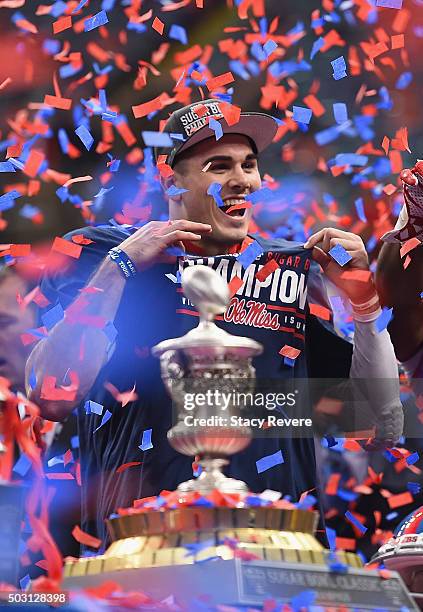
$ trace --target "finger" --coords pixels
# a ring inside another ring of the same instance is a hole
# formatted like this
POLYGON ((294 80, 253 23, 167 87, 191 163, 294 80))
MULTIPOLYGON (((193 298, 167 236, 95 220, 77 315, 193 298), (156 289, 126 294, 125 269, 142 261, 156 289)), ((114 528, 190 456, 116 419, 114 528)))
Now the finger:
POLYGON ((313 260, 320 264, 323 269, 324 270, 331 261, 331 259, 323 250, 318 247, 314 246, 312 252, 312 256, 313 260))
POLYGON ((356 251, 360 245, 357 241, 353 240, 338 238, 332 238, 330 239, 329 248, 330 246, 329 251, 337 245, 339 245, 343 247, 347 252, 352 251, 356 251))
POLYGON ((189 240, 197 241, 201 240, 202 236, 200 234, 196 234, 192 232, 189 232, 180 230, 176 230, 162 236, 163 243, 167 246, 176 242, 184 241, 189 240))
POLYGON ((346 232, 342 230, 335 228, 324 228, 311 236, 304 245, 305 248, 311 248, 315 246, 322 241, 327 243, 326 247, 329 243, 331 237, 350 238, 356 236, 350 232, 346 232))
POLYGON ((415 186, 419 183, 417 178, 410 169, 406 169, 401 172, 400 177, 403 182, 410 186, 415 186))
POLYGON ((175 230, 181 230, 190 231, 196 233, 209 233, 212 229, 211 225, 203 223, 191 221, 183 219, 178 220, 172 220, 168 222, 163 222, 162 229, 165 234, 169 233, 175 230))

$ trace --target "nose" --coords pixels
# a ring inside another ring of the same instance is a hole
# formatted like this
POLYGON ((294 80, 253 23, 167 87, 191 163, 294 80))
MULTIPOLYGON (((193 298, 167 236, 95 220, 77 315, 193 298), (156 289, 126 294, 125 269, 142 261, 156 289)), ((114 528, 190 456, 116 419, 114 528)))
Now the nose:
POLYGON ((228 182, 229 188, 237 193, 244 193, 249 191, 251 186, 250 183, 250 179, 248 175, 243 168, 241 164, 237 164, 233 166, 228 182))

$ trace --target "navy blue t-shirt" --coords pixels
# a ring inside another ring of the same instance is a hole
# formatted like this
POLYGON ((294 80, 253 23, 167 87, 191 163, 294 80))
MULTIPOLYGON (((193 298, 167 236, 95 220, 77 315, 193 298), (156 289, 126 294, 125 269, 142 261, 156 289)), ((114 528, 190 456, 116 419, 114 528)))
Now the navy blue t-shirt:
MULTIPOLYGON (((325 305, 325 290, 319 267, 310 260, 310 251, 299 244, 280 239, 270 241, 254 235, 264 252, 244 270, 236 254, 207 257, 189 255, 179 258, 177 263, 157 265, 127 282, 114 323, 117 333, 115 349, 108 363, 104 366, 87 398, 100 404, 111 413, 110 419, 99 428, 102 415, 85 413, 84 401, 78 409, 82 489, 82 529, 106 540, 104 519, 120 507, 130 506, 135 499, 175 489, 179 483, 192 477, 192 457, 183 456, 171 448, 165 435, 172 424, 171 400, 161 380, 159 360, 151 355, 151 348, 162 340, 182 336, 198 324, 197 312, 185 297, 177 280, 177 271, 188 265, 207 265, 217 270, 228 283, 236 274, 244 282, 233 297, 226 313, 217 319, 217 324, 230 333, 250 337, 264 345, 263 354, 254 359, 257 379, 290 379, 314 377, 348 377, 352 350, 350 344, 336 337, 329 324, 322 325, 309 313, 308 300, 325 305), (121 392, 135 388, 139 399, 122 406, 104 386, 108 381, 121 392), (302 350, 293 366, 286 364, 279 352, 285 344, 302 350), (280 266, 262 282, 257 280, 256 273, 273 258, 280 266), (151 428, 153 448, 143 452, 140 448, 142 432, 151 428), (119 467, 130 462, 141 463, 118 472, 119 467)), ((255 493, 271 488, 296 501, 304 491, 313 490, 317 485, 313 436, 298 438, 255 438, 246 450, 232 457, 227 472, 230 476, 244 480, 255 493), (261 473, 257 471, 256 460, 282 450, 284 462, 261 473)), ((64 309, 71 303, 112 247, 118 245, 134 230, 108 225, 75 231, 64 237, 69 240, 76 234, 82 234, 93 242, 83 246, 79 259, 68 258, 68 264, 44 277, 41 290, 50 301, 49 309, 59 302, 64 309)))

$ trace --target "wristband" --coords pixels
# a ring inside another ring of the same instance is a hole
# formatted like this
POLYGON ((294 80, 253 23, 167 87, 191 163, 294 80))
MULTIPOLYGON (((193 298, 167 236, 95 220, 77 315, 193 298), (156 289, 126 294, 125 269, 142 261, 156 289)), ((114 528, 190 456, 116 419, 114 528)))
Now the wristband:
POLYGON ((123 250, 118 247, 115 247, 109 250, 108 255, 112 261, 116 263, 119 267, 123 275, 126 279, 133 278, 137 276, 137 271, 135 265, 129 257, 123 250))
POLYGON ((374 306, 379 303, 379 297, 377 293, 371 298, 366 302, 358 304, 355 303, 351 301, 351 305, 353 306, 353 310, 360 312, 366 310, 372 306, 374 306))
POLYGON ((369 313, 364 314, 360 314, 354 311, 353 312, 353 317, 354 321, 360 322, 367 323, 375 321, 379 317, 382 312, 382 310, 379 305, 377 309, 369 313))

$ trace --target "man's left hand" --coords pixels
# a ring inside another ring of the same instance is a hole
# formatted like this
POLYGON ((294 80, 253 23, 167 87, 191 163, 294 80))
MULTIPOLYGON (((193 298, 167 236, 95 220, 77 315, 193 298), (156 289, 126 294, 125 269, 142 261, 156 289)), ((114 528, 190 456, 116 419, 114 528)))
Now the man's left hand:
POLYGON ((368 281, 341 278, 343 271, 361 270, 368 271, 369 267, 368 255, 361 237, 353 233, 333 228, 324 228, 311 236, 304 245, 305 248, 312 248, 312 258, 320 264, 325 274, 331 282, 344 292, 351 301, 357 304, 364 303, 373 297, 376 292, 371 275, 368 281), (341 245, 352 258, 346 265, 342 266, 335 261, 328 253, 337 244, 341 245))

